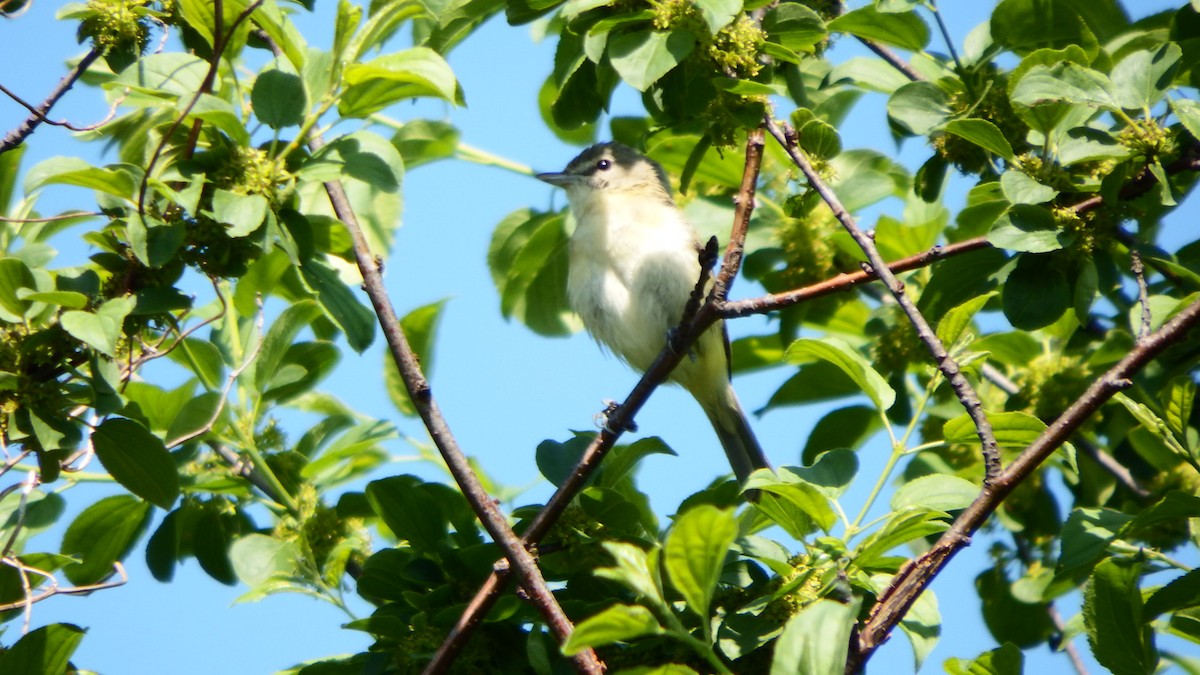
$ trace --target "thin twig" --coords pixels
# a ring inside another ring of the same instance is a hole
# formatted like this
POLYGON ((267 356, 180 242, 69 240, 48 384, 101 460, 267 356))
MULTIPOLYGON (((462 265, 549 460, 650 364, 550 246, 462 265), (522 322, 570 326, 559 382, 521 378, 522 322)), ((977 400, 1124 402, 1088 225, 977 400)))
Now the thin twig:
POLYGON ((885 46, 871 39, 859 37, 860 42, 890 65, 912 81, 920 81, 926 79, 907 62, 897 54, 885 46))
POLYGON ((24 564, 14 557, 1 559, 0 563, 12 567, 22 573, 34 573, 50 580, 50 586, 47 590, 33 596, 30 589, 22 600, 0 605, 0 612, 21 608, 27 608, 36 603, 56 595, 82 595, 91 593, 95 591, 121 586, 128 582, 128 576, 121 562, 117 561, 113 563, 114 570, 119 576, 118 580, 87 585, 64 588, 59 587, 56 578, 49 572, 24 564))
POLYGON ((45 118, 49 111, 72 87, 79 78, 101 54, 94 47, 62 78, 54 89, 39 106, 33 107, 2 86, 0 90, 33 113, 15 129, 7 134, 0 142, 0 154, 17 147, 43 122, 56 125, 69 126, 64 122, 55 122, 45 118))
POLYGON ((918 337, 927 347, 937 367, 945 377, 973 422, 980 441, 985 465, 984 487, 999 475, 1001 468, 998 445, 990 423, 985 414, 982 403, 974 389, 925 318, 905 291, 904 284, 897 279, 881 256, 872 239, 860 229, 832 190, 818 174, 796 143, 794 136, 789 137, 772 119, 768 118, 766 127, 805 175, 809 184, 829 207, 837 219, 855 240, 866 255, 872 270, 888 289, 907 316, 918 337))
MULTIPOLYGON (((857 286, 877 280, 874 268, 852 273, 843 273, 830 279, 800 288, 769 295, 724 303, 719 311, 724 319, 767 313, 819 298, 845 291, 857 286)), ((889 263, 885 266, 893 273, 901 273, 929 266, 938 261, 973 251, 992 247, 985 237, 978 237, 951 244, 934 247, 924 252, 889 263)))
POLYGON ((1110 475, 1120 484, 1137 498, 1143 500, 1147 499, 1152 495, 1149 491, 1139 485, 1129 470, 1112 456, 1102 450, 1093 443, 1086 439, 1076 439, 1074 442, 1076 446, 1083 450, 1084 454, 1110 475))
MULTIPOLYGON (((1062 645, 1062 649, 1067 655, 1077 675, 1088 675, 1088 670, 1084 661, 1078 649, 1072 640, 1065 640, 1062 645)), ((1066 633, 1066 624, 1063 620, 1061 614, 1053 602, 1048 602, 1046 608, 1047 614, 1051 620, 1059 634, 1062 635, 1066 633)))
MULTIPOLYGON (((141 180, 138 193, 138 214, 145 214, 145 199, 153 169, 165 151, 171 137, 182 124, 201 97, 211 91, 220 62, 229 39, 236 31, 237 27, 253 13, 265 0, 256 0, 245 8, 234 20, 225 32, 223 28, 223 16, 222 0, 215 0, 214 5, 215 18, 212 57, 202 84, 164 134, 152 153, 141 180)), ((189 157, 197 139, 189 136, 187 153, 189 157)))
MULTIPOLYGON (((690 316, 686 314, 672 333, 677 341, 663 349, 623 402, 608 414, 607 422, 585 450, 577 466, 550 498, 523 534, 522 539, 528 546, 536 546, 555 524, 570 503, 584 486, 623 432, 632 425, 637 414, 658 386, 662 384, 686 354, 688 349, 720 316, 714 295, 710 293, 710 301, 703 304, 690 316)), ((495 570, 479 589, 422 673, 426 675, 436 675, 447 671, 461 647, 498 600, 507 580, 507 576, 495 570)), ((753 193, 761 166, 762 134, 747 138, 747 161, 743 173, 742 188, 737 197, 738 208, 730 243, 741 247, 750 213, 740 211, 753 208, 753 193)), ((737 274, 736 261, 731 269, 728 264, 723 264, 721 273, 737 274)), ((702 265, 701 279, 707 274, 707 266, 702 265)))
POLYGON ((956 553, 969 544, 971 537, 1011 492, 1047 459, 1088 419, 1119 391, 1132 385, 1131 378, 1172 344, 1181 341, 1200 320, 1200 300, 1190 305, 1134 346, 1125 357, 1100 377, 1028 447, 1006 467, 993 483, 984 487, 980 494, 963 512, 948 531, 923 555, 903 566, 871 611, 870 615, 852 640, 845 670, 847 674, 857 673, 905 615, 916 600, 956 553))
MULTIPOLYGON (((329 181, 324 184, 335 214, 347 227, 352 237, 356 260, 363 279, 363 287, 374 308, 388 346, 408 393, 449 470, 483 525, 521 577, 522 585, 560 643, 565 642, 574 628, 548 587, 533 557, 508 524, 506 518, 474 473, 445 420, 386 292, 377 260, 371 251, 341 182, 329 181)), ((583 673, 602 673, 604 668, 590 648, 574 656, 575 667, 583 673)), ((313 136, 308 143, 315 153, 324 144, 318 136, 313 136)))

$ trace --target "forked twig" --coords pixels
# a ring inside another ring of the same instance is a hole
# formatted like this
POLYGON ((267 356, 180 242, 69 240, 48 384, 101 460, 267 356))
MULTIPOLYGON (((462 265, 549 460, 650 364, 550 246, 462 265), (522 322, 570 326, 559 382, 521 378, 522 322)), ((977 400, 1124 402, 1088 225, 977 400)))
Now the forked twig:
POLYGON ((767 118, 767 129, 780 144, 804 174, 810 186, 830 208, 836 218, 853 238, 866 255, 873 273, 883 282, 914 328, 918 337, 928 349, 938 369, 944 376, 973 422, 980 441, 985 467, 984 486, 994 481, 1001 471, 999 450, 993 429, 984 411, 982 401, 955 361, 905 290, 903 282, 899 281, 889 268, 871 238, 858 227, 854 218, 849 214, 833 191, 818 174, 799 147, 794 136, 785 133, 773 119, 767 118))

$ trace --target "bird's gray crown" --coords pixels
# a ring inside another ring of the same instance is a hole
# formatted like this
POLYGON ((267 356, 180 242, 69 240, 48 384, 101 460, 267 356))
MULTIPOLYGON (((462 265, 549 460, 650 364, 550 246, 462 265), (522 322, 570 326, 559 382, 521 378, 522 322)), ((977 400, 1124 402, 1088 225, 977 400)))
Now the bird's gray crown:
POLYGON ((628 146, 614 142, 604 142, 589 147, 569 163, 563 173, 567 175, 582 178, 591 188, 604 190, 645 189, 651 185, 658 185, 669 197, 671 192, 666 173, 658 163, 628 146))

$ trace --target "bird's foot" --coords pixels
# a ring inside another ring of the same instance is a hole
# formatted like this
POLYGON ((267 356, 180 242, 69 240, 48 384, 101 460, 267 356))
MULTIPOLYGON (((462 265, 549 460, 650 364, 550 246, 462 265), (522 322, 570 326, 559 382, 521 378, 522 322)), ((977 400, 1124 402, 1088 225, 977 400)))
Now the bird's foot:
POLYGON ((598 427, 611 434, 616 434, 622 431, 637 432, 637 426, 633 421, 625 422, 622 430, 610 424, 611 415, 619 409, 620 405, 616 400, 607 399, 603 401, 605 405, 605 409, 593 417, 595 423, 598 427))

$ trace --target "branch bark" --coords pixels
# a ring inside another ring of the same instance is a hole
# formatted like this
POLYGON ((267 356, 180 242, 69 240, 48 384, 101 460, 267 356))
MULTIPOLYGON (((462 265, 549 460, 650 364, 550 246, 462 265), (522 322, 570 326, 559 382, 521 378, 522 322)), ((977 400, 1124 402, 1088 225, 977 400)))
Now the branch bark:
POLYGON ((81 59, 79 63, 60 80, 58 84, 41 104, 35 108, 30 106, 10 91, 0 85, 0 90, 32 112, 17 128, 9 132, 0 142, 0 154, 17 147, 42 123, 58 124, 47 119, 47 115, 52 107, 72 88, 74 84, 90 66, 94 62, 102 55, 93 48, 81 59))
POLYGON ((1170 345, 1181 340, 1200 320, 1200 301, 1196 301, 1168 321, 1159 329, 1138 342, 1128 355, 1098 379, 990 484, 984 487, 980 494, 930 550, 902 568, 882 595, 856 636, 852 638, 845 671, 848 675, 858 672, 874 652, 884 641, 916 600, 953 556, 970 542, 970 538, 1013 490, 1031 474, 1093 414, 1115 394, 1131 385, 1131 378, 1170 345))
MULTIPOLYGON (((711 324, 719 319, 723 295, 718 298, 718 288, 726 290, 740 267, 745 237, 754 203, 754 197, 763 149, 763 132, 759 129, 749 132, 746 148, 746 161, 740 190, 735 199, 736 208, 733 228, 723 264, 708 301, 683 317, 671 345, 664 347, 624 401, 608 415, 607 422, 583 454, 579 463, 534 519, 522 537, 527 546, 536 546, 555 524, 571 501, 583 488, 604 457, 626 429, 631 428, 635 417, 657 387, 664 382, 687 353, 688 349, 711 324)), ((433 675, 446 672, 454 657, 503 592, 507 580, 505 572, 495 570, 481 586, 422 674, 433 675)), ((708 273, 705 267, 700 278, 708 273)))
POLYGON ((799 149, 795 138, 784 132, 773 119, 767 118, 767 128, 804 174, 809 184, 830 208, 834 215, 865 253, 871 266, 871 270, 885 285, 905 313, 920 339, 927 347, 938 369, 945 377, 973 422, 980 440, 985 466, 984 487, 995 480, 1001 470, 998 445, 991 425, 985 414, 981 400, 959 367, 906 292, 903 282, 899 281, 889 268, 871 238, 859 228, 833 191, 824 181, 799 149))

